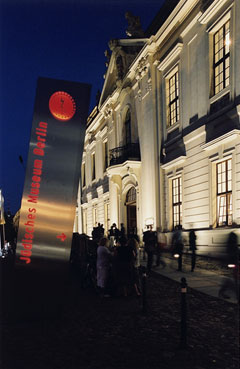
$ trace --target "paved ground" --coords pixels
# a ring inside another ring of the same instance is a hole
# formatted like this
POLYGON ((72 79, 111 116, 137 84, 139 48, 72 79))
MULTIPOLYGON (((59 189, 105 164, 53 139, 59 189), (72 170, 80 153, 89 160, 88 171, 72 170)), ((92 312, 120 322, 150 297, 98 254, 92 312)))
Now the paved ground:
MULTIPOLYGON (((2 320, 2 369, 112 369, 213 369, 237 369, 239 365, 239 332, 238 328, 239 318, 238 307, 237 303, 222 300, 200 291, 200 286, 209 289, 207 277, 204 284, 199 266, 193 274, 189 272, 185 262, 185 272, 179 274, 175 272, 174 265, 168 260, 168 267, 158 273, 153 273, 147 280, 147 299, 148 305, 147 314, 143 314, 142 307, 142 300, 133 295, 128 297, 101 298, 91 289, 84 290, 79 288, 79 282, 76 278, 71 284, 66 286, 63 297, 62 315, 55 319, 51 318, 34 320, 17 320, 10 316, 8 320, 2 320), (181 314, 180 310, 181 292, 179 280, 182 275, 186 277, 189 287, 187 291, 187 318, 188 324, 187 349, 180 349, 180 328, 181 314)), ((216 282, 221 276, 221 267, 215 272, 216 282)))
MULTIPOLYGON (((176 281, 180 281, 182 277, 186 278, 188 286, 202 292, 215 297, 218 297, 218 293, 220 288, 225 279, 231 280, 232 270, 226 268, 223 262, 217 260, 209 259, 202 257, 197 257, 196 267, 193 273, 191 271, 191 259, 189 255, 183 255, 183 265, 182 272, 177 272, 177 263, 176 259, 173 259, 170 254, 165 253, 162 258, 166 264, 166 267, 163 269, 161 265, 153 268, 154 272, 162 275, 176 281)), ((227 300, 233 303, 237 303, 235 291, 229 290, 226 294, 231 298, 227 300)), ((146 266, 146 260, 142 260, 142 264, 146 266)))

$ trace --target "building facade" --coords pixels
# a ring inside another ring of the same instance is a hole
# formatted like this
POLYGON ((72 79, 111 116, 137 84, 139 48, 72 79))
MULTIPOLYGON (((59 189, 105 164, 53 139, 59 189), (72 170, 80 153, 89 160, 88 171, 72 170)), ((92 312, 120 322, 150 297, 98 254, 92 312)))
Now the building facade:
POLYGON ((113 222, 119 227, 122 222, 128 232, 136 232, 141 237, 149 224, 165 236, 166 242, 170 243, 172 229, 180 224, 186 234, 192 227, 197 233, 198 253, 213 255, 222 254, 227 235, 232 229, 240 235, 240 5, 238 0, 177 0, 171 2, 171 7, 164 5, 144 35, 140 30, 136 17, 132 17, 130 39, 110 40, 109 47, 111 52, 108 58, 105 79, 99 102, 89 117, 87 126, 82 164, 82 172, 75 228, 79 233, 91 234, 93 227, 101 223, 107 231, 113 222))

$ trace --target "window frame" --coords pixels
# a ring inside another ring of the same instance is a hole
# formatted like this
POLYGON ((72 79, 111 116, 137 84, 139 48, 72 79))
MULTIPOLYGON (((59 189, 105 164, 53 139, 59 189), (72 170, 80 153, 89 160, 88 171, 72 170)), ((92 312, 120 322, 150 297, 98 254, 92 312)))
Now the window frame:
POLYGON ((81 176, 82 176, 81 179, 82 188, 86 187, 86 165, 85 160, 83 163, 82 161, 82 165, 81 176))
POLYGON ((223 96, 227 93, 232 91, 232 87, 233 82, 232 77, 232 67, 231 63, 233 52, 232 54, 233 34, 232 15, 232 11, 231 6, 229 10, 229 8, 208 27, 207 30, 209 38, 209 90, 210 104, 211 104, 223 96), (217 92, 215 90, 215 81, 214 58, 214 35, 229 21, 229 33, 230 37, 229 50, 229 84, 222 89, 217 92))
POLYGON ((94 151, 91 155, 91 172, 92 170, 91 175, 92 181, 96 180, 96 156, 94 151))
POLYGON ((172 219, 173 229, 178 225, 182 225, 183 216, 182 212, 183 198, 182 176, 179 176, 172 179, 172 219), (177 194, 174 194, 174 188, 179 188, 178 189, 177 194), (177 214, 178 218, 178 222, 175 222, 175 214, 177 214), (174 198, 175 198, 176 195, 178 197, 178 201, 175 202, 174 198), (177 185, 177 186, 174 187, 174 184, 176 180, 178 182, 177 185), (177 209, 177 212, 174 212, 175 209, 177 209))
POLYGON ((165 77, 165 84, 166 106, 166 120, 167 128, 170 128, 174 126, 178 123, 179 123, 180 117, 180 82, 179 77, 180 79, 179 68, 179 64, 176 64, 168 73, 165 77), (171 88, 174 84, 175 88, 173 94, 175 95, 174 98, 171 98, 171 88), (170 109, 174 106, 173 110, 175 114, 174 114, 173 118, 175 117, 174 121, 173 122, 171 116, 172 110, 170 109), (170 83, 175 76, 175 80, 171 87, 170 83))
POLYGON ((214 96, 222 91, 230 85, 230 39, 231 41, 230 34, 230 19, 227 19, 225 23, 224 23, 214 32, 213 37, 213 94, 214 96), (229 43, 226 42, 227 36, 228 34, 229 43), (217 75, 217 69, 221 69, 217 75), (223 54, 221 56, 217 54, 223 54), (218 83, 216 82, 218 77, 218 83), (221 30, 222 32, 222 38, 221 35, 221 30), (226 27, 228 23, 228 28, 226 27), (222 40, 222 45, 220 44, 222 40), (216 60, 217 56, 219 58, 216 60), (228 70, 228 75, 226 74, 228 70))
POLYGON ((108 142, 107 140, 103 142, 103 160, 104 166, 103 170, 104 168, 103 172, 105 173, 108 167, 108 142))
POLYGON ((216 221, 217 227, 232 226, 233 220, 233 187, 232 189, 233 183, 232 175, 233 173, 232 169, 233 163, 232 158, 229 158, 224 160, 217 163, 216 164, 216 207, 217 205, 216 214, 216 221), (219 206, 221 205, 221 199, 225 200, 225 205, 224 203, 222 207, 223 209, 223 215, 220 214, 221 210, 219 206), (221 165, 222 168, 222 164, 225 164, 225 171, 226 172, 218 171, 218 169, 221 165), (223 173, 225 173, 225 181, 223 182, 219 182, 219 176, 223 177, 222 176, 223 173), (224 183, 225 187, 225 191, 220 191, 219 193, 219 186, 223 185, 224 183), (220 217, 224 218, 225 216, 225 222, 223 219, 220 223, 219 219, 220 217), (229 167, 228 163, 231 162, 231 167, 229 171, 228 167, 229 167), (229 180, 229 172, 231 172, 231 177, 229 180), (229 182, 231 185, 230 184, 231 189, 229 189, 229 182))
POLYGON ((132 143, 132 139, 131 135, 132 137, 131 126, 131 113, 130 109, 128 109, 126 114, 124 123, 125 143, 126 146, 131 144, 132 143))

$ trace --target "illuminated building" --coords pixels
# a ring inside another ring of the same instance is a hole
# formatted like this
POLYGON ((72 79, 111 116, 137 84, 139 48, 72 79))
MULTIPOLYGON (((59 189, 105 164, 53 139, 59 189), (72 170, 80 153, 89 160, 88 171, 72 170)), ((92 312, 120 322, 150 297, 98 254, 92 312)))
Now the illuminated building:
POLYGON ((81 203, 79 198, 79 231, 90 235, 94 226, 99 222, 104 225, 105 230, 109 229, 112 223, 123 223, 128 230, 135 228, 140 237, 148 224, 163 232, 169 242, 174 225, 181 224, 185 232, 194 227, 197 235, 198 253, 221 253, 230 227, 239 233, 240 219, 240 58, 240 2, 236 0, 182 0, 169 3, 167 7, 161 9, 146 32, 144 38, 133 34, 130 38, 110 41, 109 45, 111 52, 107 65, 105 80, 98 105, 89 116, 82 164, 81 203))

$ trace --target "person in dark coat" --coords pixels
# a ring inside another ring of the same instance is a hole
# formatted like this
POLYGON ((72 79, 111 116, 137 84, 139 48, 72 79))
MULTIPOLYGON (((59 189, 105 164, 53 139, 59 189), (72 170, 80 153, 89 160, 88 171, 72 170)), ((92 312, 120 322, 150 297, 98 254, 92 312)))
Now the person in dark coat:
POLYGON ((191 252, 191 272, 193 272, 195 268, 196 260, 196 249, 197 251, 196 242, 196 238, 197 238, 194 230, 192 228, 189 233, 189 248, 191 252))
POLYGON ((127 242, 127 238, 122 236, 119 240, 120 245, 116 249, 115 263, 117 284, 119 293, 123 293, 125 297, 127 297, 130 289, 131 287, 134 283, 134 276, 133 272, 134 264, 134 255, 133 248, 128 245, 127 242))
POLYGON ((231 270, 230 274, 231 278, 225 279, 224 280, 220 288, 219 293, 219 297, 221 297, 225 299, 229 299, 230 298, 226 293, 226 291, 230 290, 234 292, 239 303, 239 257, 238 242, 238 238, 237 234, 232 231, 229 235, 228 238, 226 248, 226 256, 225 261, 229 270, 231 270))
POLYGON ((182 227, 183 226, 179 225, 175 227, 175 228, 172 239, 173 251, 174 256, 177 257, 178 261, 178 271, 182 271, 182 262, 183 246, 182 231, 182 227))
POLYGON ((153 231, 152 226, 153 225, 149 225, 148 228, 148 230, 143 233, 143 240, 146 252, 148 257, 147 262, 147 269, 148 275, 151 271, 153 262, 153 258, 156 250, 157 240, 157 235, 155 231, 153 231))
POLYGON ((120 233, 120 237, 125 237, 126 235, 125 228, 123 223, 121 223, 120 233))

